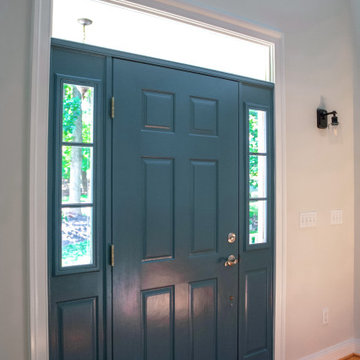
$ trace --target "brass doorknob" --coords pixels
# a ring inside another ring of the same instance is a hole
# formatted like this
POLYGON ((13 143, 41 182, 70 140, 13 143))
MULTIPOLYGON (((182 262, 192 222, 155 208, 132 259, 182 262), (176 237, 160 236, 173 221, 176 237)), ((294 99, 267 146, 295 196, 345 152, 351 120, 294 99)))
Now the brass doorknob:
POLYGON ((224 267, 230 267, 236 265, 238 263, 238 259, 236 259, 235 255, 231 254, 228 258, 224 265, 226 266, 224 267))

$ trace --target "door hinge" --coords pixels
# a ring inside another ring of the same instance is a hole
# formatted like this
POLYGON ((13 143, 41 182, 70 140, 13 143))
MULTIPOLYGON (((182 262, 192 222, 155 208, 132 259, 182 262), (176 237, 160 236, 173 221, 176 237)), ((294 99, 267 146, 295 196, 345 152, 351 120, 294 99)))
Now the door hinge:
POLYGON ((110 264, 113 268, 115 265, 115 247, 114 245, 110 245, 110 264))
POLYGON ((113 96, 111 99, 111 118, 114 119, 115 117, 115 99, 113 96))

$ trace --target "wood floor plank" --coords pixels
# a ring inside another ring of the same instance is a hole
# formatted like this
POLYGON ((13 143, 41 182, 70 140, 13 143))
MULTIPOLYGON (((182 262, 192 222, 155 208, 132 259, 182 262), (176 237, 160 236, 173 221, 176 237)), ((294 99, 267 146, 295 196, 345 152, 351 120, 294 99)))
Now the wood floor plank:
POLYGON ((351 354, 340 359, 338 360, 358 360, 360 359, 360 355, 358 354, 354 354, 356 353, 352 354, 351 354))

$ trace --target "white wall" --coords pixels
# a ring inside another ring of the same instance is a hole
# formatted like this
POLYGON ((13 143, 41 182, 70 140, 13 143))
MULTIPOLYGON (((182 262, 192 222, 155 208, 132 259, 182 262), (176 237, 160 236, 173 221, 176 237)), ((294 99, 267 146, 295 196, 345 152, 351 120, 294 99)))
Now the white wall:
POLYGON ((28 216, 27 212, 28 184, 29 117, 29 72, 31 20, 31 0, 0 0, 0 7, 0 360, 20 360, 28 358, 28 327, 27 250, 27 242, 28 216))
MULTIPOLYGON (((353 90, 352 47, 350 25, 349 0, 197 0, 193 5, 201 6, 242 18, 279 30, 285 34, 287 151, 287 208, 288 218, 287 249, 287 293, 286 360, 294 360, 354 336, 354 239, 353 90), (315 111, 322 98, 328 109, 338 111, 341 124, 337 138, 325 130, 317 130, 315 123, 315 111), (298 224, 300 210, 318 210, 318 226, 313 229, 300 230, 298 224), (344 209, 344 225, 332 227, 329 222, 329 209, 344 209), (322 326, 322 309, 326 305, 330 310, 329 326, 322 326)), ((0 205, 0 359, 28 359, 28 320, 27 258, 27 234, 28 142, 29 100, 30 0, 0 0, 0 11, 0 205)), ((357 336, 360 337, 360 321, 357 325, 357 336)), ((360 305, 360 297, 356 297, 357 304, 360 305)), ((356 275, 360 280, 360 268, 356 275)))
MULTIPOLYGON (((360 2, 357 0, 351 0, 354 37, 354 97, 354 141, 355 163, 355 219, 359 219, 360 213, 360 132, 360 2)), ((355 220, 355 250, 354 254, 355 264, 355 276, 354 280, 355 300, 355 311, 354 315, 355 321, 355 337, 360 339, 360 260, 360 222, 355 220)))

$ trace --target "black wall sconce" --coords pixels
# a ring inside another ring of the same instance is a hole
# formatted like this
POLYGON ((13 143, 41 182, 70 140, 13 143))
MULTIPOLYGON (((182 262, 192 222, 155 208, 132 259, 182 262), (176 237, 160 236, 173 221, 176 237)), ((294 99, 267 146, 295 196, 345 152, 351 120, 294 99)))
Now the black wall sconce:
POLYGON ((324 129, 328 127, 328 115, 334 115, 331 117, 331 121, 330 125, 335 126, 339 125, 337 114, 337 111, 327 112, 327 110, 321 109, 317 109, 317 127, 320 129, 324 129))

